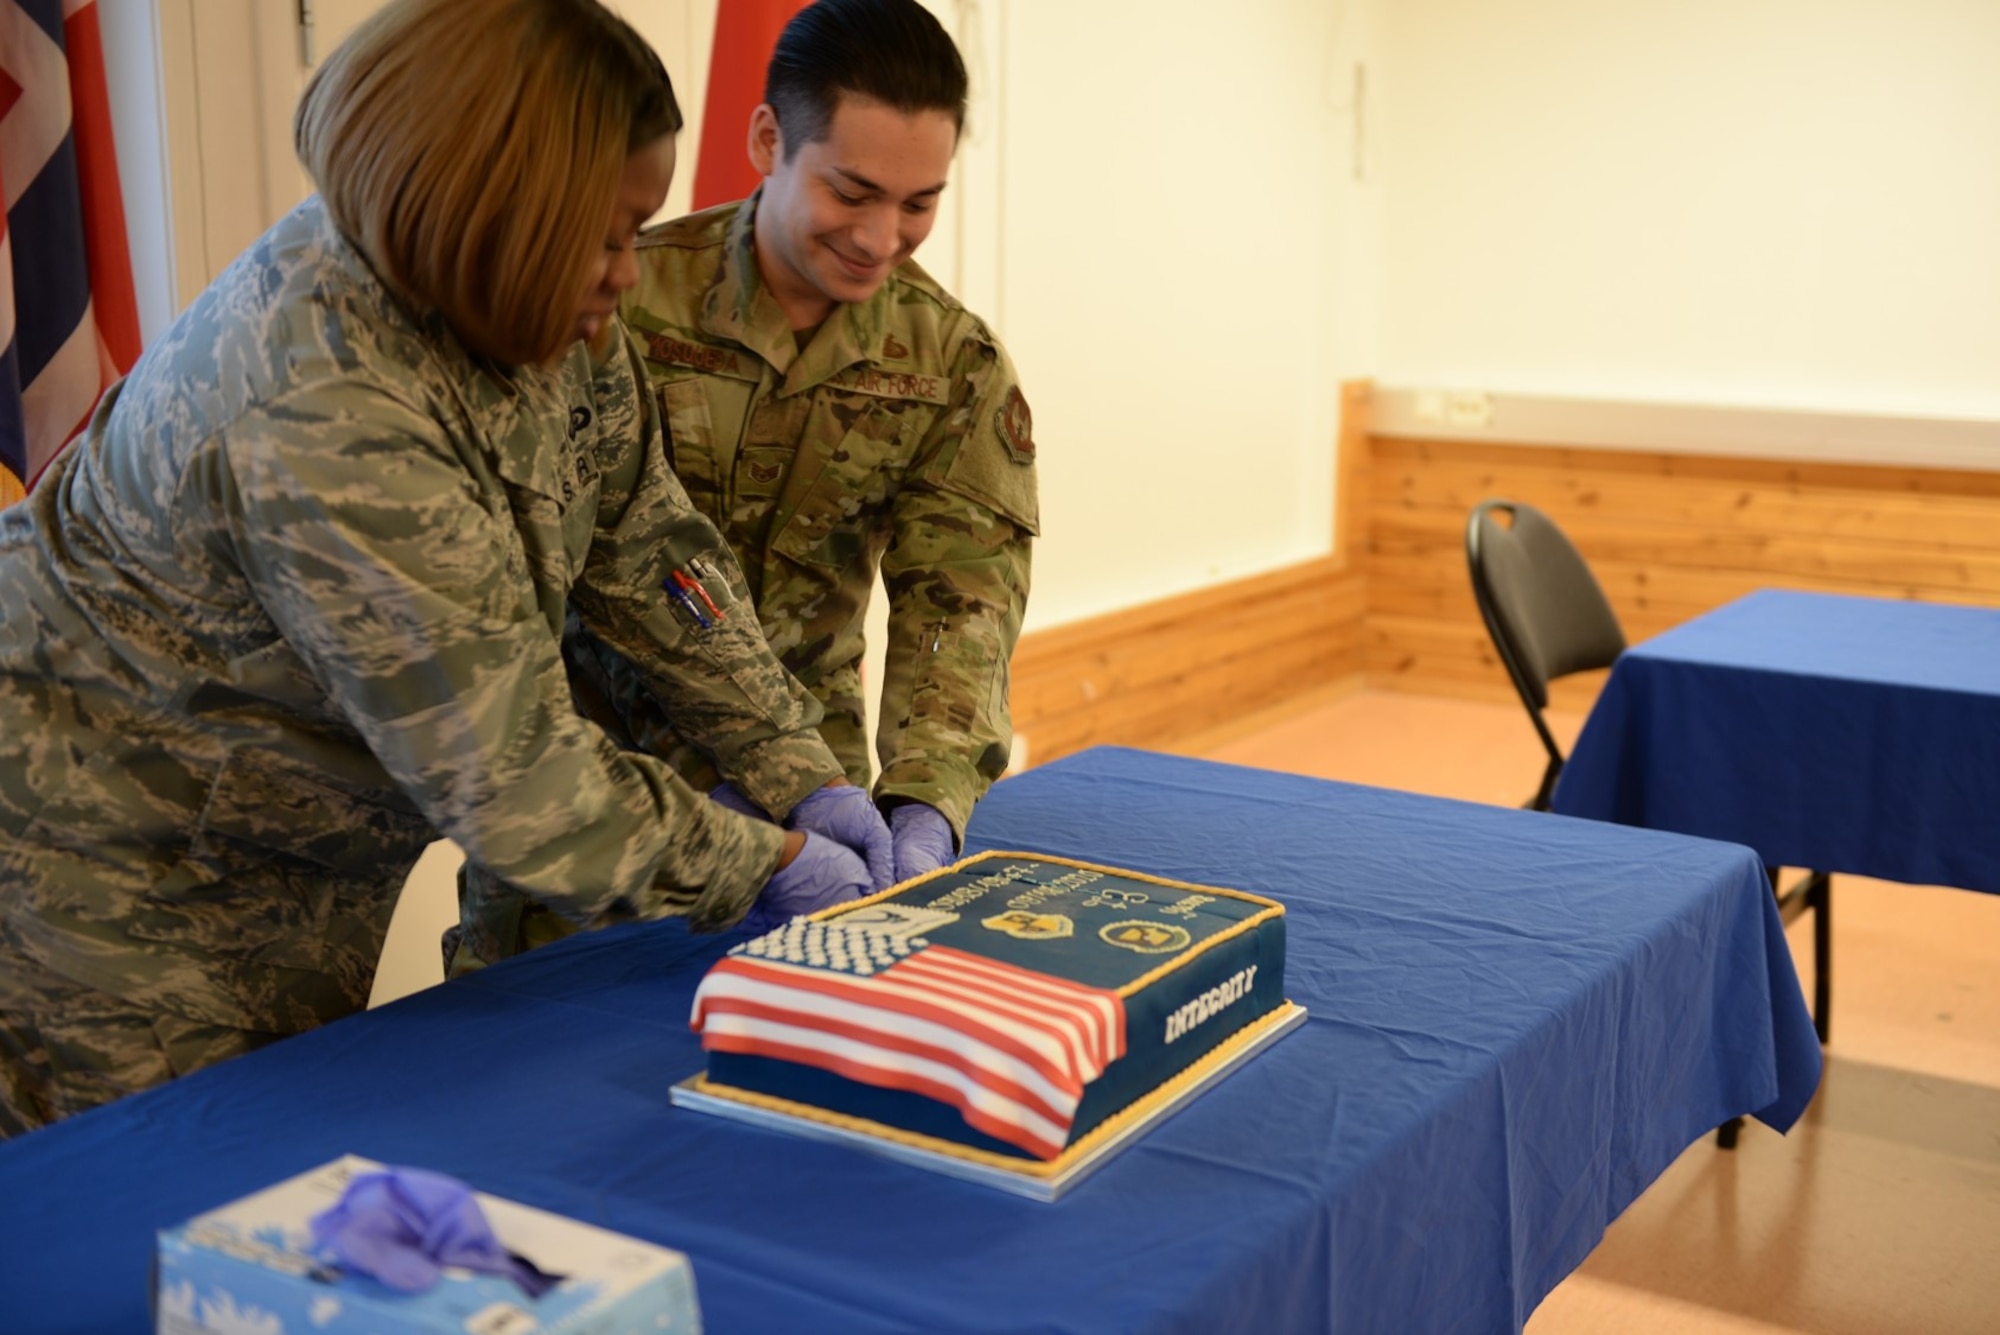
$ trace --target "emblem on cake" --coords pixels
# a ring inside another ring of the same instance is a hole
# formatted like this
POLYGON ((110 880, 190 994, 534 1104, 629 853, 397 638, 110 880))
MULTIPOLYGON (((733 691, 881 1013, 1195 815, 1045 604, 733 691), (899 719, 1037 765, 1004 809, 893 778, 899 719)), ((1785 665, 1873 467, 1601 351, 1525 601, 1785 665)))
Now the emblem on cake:
POLYGON ((1099 937, 1109 944, 1144 954, 1163 954, 1185 949, 1191 944, 1191 936, 1186 928, 1147 920, 1125 920, 1109 924, 1099 929, 1099 937))
POLYGON ((1073 936, 1074 924, 1066 915, 1037 913, 1030 910, 1013 910, 1007 913, 981 920, 982 926, 1022 940, 1044 940, 1073 936))
POLYGON ((959 915, 951 912, 886 902, 874 902, 844 914, 841 920, 844 925, 906 938, 913 938, 957 921, 959 915))

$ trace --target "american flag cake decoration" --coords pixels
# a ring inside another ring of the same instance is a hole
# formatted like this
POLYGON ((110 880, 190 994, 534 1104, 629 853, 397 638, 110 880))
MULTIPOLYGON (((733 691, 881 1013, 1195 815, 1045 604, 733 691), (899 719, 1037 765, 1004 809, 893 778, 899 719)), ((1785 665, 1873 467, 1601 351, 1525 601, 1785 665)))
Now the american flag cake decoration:
POLYGON ((796 920, 732 951, 709 972, 695 995, 692 1023, 707 1050, 775 1058, 831 1071, 866 1085, 921 1094, 956 1107, 970 1126, 1046 1159, 1062 1151, 1084 1088, 1125 1051, 1124 1007, 1117 993, 1084 986, 859 922, 796 920))
POLYGON ((1283 906, 1267 898, 1034 854, 990 852, 860 902, 799 919, 738 945, 713 965, 696 992, 690 1020, 708 1056, 708 1071, 694 1083, 704 1095, 774 1104, 808 1118, 828 1113, 954 1153, 1005 1162, 1056 1162, 1096 1128, 1134 1108, 1168 1082, 1287 1005, 1283 997, 1283 906))

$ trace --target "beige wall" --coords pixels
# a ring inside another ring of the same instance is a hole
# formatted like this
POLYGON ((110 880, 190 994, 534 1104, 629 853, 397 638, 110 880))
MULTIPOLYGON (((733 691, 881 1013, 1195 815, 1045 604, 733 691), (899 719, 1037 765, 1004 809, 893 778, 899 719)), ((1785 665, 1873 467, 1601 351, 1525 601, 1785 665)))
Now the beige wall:
POLYGON ((1593 0, 1386 0, 1383 52, 1388 81, 1379 381, 1594 398, 2000 418, 2000 158, 2000 6, 1981 0, 1710 0, 1609 4, 1593 0))
MULTIPOLYGON (((1339 8, 1314 0, 1264 0, 1224 9, 1190 0, 1134 8, 1040 0, 929 0, 960 41, 975 79, 972 118, 947 210, 921 258, 998 328, 1023 371, 1041 442, 1047 534, 1040 547, 1031 626, 1047 626, 1301 560, 1329 549, 1338 350, 1358 326, 1340 329, 1340 285, 1366 269, 1342 253, 1341 207, 1355 187, 1347 168, 1352 82, 1339 8)), ((155 330, 305 190, 289 148, 289 113, 307 71, 289 0, 157 0, 156 44, 170 165, 168 197, 133 204, 164 220, 157 245, 175 282, 148 310, 155 330)), ((627 0, 620 8, 663 52, 692 120, 683 143, 696 144, 715 0, 627 0)), ((377 0, 315 0, 317 50, 328 50, 377 0)), ((694 173, 686 163, 668 206, 684 209, 694 173)))
POLYGON ((1220 7, 1203 0, 1157 0, 1144 9, 1013 0, 1004 7, 1003 276, 992 313, 1021 371, 1034 412, 1045 496, 1030 627, 1035 630, 1322 555, 1330 547, 1338 372, 1335 362, 1336 227, 1348 142, 1334 8, 1319 0, 1271 0, 1220 7))
MULTIPOLYGON (((1042 440, 1046 521, 1029 624, 1039 630, 1324 553, 1333 515, 1331 447, 1338 380, 1593 398, 2000 418, 2000 178, 1989 147, 2000 135, 2000 7, 1977 0, 1697 0, 1675 5, 1604 5, 1575 0, 1264 0, 1081 5, 1061 0, 926 0, 958 36, 974 78, 973 113, 944 218, 921 258, 999 329, 1022 368, 1042 440)), ((113 80, 149 332, 300 192, 285 126, 302 74, 290 0, 102 0, 113 66, 156 76, 113 80)), ((664 53, 698 134, 714 0, 625 0, 622 9, 664 53)), ((377 0, 316 0, 322 50, 377 0)), ((694 173, 683 169, 668 209, 684 207, 694 173)))

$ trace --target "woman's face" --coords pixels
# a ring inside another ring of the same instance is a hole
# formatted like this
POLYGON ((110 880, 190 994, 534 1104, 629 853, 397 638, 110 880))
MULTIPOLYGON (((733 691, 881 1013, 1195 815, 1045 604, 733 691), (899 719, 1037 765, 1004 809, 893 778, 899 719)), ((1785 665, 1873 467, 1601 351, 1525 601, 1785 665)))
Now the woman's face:
POLYGON ((575 340, 594 340, 617 310, 619 297, 637 283, 638 271, 634 245, 640 227, 664 204, 676 164, 675 138, 668 134, 634 151, 626 159, 614 208, 608 222, 602 250, 594 257, 572 331, 575 340))

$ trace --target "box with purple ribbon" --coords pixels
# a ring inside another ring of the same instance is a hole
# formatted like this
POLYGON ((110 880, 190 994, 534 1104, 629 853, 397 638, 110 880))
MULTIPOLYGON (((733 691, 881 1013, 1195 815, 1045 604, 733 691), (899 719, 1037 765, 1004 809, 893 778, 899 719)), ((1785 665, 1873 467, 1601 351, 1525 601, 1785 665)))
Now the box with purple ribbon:
POLYGON ((701 1330, 692 1270, 679 1252, 479 1192, 453 1179, 419 1169, 391 1168, 350 1154, 159 1233, 153 1280, 156 1335, 378 1332, 455 1332, 459 1335, 548 1335, 635 1330, 682 1335, 701 1330))

